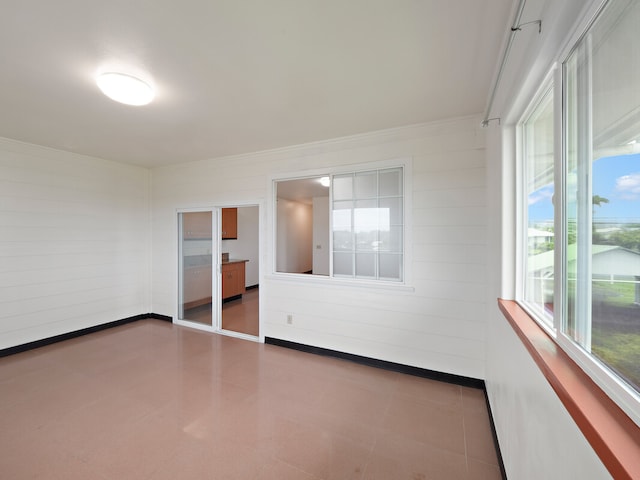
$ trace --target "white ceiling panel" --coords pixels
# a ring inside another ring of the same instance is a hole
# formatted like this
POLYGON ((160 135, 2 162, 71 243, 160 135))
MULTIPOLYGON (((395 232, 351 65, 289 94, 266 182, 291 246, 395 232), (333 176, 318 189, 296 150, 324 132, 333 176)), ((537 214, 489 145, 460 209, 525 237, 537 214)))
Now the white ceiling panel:
POLYGON ((510 0, 180 0, 4 0, 0 16, 0 136, 148 167, 281 147, 388 128, 479 113, 484 109, 511 11, 510 0), (117 104, 101 94, 94 81, 97 72, 117 69, 138 75, 155 86, 156 97, 153 103, 139 108, 117 104))

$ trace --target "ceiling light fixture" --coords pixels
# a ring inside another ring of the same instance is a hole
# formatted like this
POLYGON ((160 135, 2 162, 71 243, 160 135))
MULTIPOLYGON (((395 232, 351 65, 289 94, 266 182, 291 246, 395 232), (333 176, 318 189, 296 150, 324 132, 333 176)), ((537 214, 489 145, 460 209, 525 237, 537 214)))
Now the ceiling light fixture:
POLYGON ((320 184, 325 187, 329 187, 330 185, 330 178, 327 176, 319 178, 319 182, 320 184))
POLYGON ((97 85, 105 95, 113 100, 124 104, 138 106, 145 105, 151 102, 154 97, 154 93, 151 87, 146 83, 138 78, 126 74, 113 72, 100 74, 97 78, 97 85))

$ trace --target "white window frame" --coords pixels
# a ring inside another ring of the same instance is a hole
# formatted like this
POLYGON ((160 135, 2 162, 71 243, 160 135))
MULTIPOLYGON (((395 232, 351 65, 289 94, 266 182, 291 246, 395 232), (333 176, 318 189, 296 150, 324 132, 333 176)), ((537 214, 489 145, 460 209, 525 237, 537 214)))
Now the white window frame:
POLYGON ((401 157, 393 159, 356 164, 344 165, 278 174, 269 177, 269 189, 271 193, 270 212, 271 239, 272 243, 271 248, 272 253, 268 279, 285 282, 293 282, 297 284, 318 284, 330 286, 345 286, 369 289, 384 289, 409 292, 413 291, 412 282, 412 221, 412 191, 411 182, 413 161, 411 157, 401 157), (333 277, 333 228, 331 215, 332 205, 332 190, 330 190, 329 207, 330 236, 329 240, 330 258, 330 275, 313 275, 283 272, 276 271, 277 235, 277 211, 276 207, 277 191, 277 182, 316 177, 371 171, 385 170, 392 168, 401 168, 403 185, 403 279, 399 281, 393 281, 362 278, 333 277))

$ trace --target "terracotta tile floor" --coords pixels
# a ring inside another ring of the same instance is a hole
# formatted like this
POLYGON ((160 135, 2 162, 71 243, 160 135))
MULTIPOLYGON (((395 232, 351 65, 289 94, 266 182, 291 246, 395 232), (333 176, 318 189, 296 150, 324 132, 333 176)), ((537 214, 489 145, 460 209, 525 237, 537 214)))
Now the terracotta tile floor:
POLYGON ((255 336, 259 336, 259 292, 257 287, 246 291, 241 298, 226 302, 222 304, 222 328, 224 329, 255 336))
POLYGON ((184 328, 156 320, 145 320, 0 359, 0 479, 281 479, 500 479, 499 471, 482 391, 362 366, 354 363, 184 328))
MULTIPOLYGON (((259 295, 257 287, 249 290, 239 298, 224 302, 221 309, 222 327, 225 330, 232 331, 254 336, 259 336, 259 295)), ((211 303, 189 309, 185 311, 184 318, 189 321, 200 323, 207 325, 211 325, 212 321, 211 303)))

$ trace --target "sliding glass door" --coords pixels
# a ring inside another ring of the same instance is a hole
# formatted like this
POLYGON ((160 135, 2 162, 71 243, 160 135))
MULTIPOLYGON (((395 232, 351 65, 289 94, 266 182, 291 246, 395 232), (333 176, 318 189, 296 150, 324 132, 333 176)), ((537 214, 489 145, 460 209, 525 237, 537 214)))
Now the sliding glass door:
POLYGON ((214 245, 214 229, 217 225, 216 212, 211 210, 178 212, 179 251, 178 320, 200 325, 205 328, 215 329, 216 323, 216 296, 213 292, 217 292, 217 276, 215 271, 218 262, 213 261, 218 248, 217 241, 214 245))

